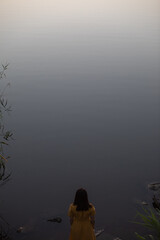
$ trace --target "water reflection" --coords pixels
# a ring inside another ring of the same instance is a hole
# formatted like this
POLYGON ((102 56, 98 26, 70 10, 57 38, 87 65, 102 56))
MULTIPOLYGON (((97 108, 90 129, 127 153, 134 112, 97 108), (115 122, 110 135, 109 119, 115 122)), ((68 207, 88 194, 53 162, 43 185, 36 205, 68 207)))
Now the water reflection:
MULTIPOLYGON (((9 123, 10 129, 16 129, 16 142, 12 153, 14 161, 10 161, 14 176, 12 181, 2 190, 4 199, 3 210, 12 224, 18 228, 35 219, 34 227, 43 225, 40 219, 60 216, 65 220, 59 225, 46 226, 43 237, 48 233, 48 239, 52 236, 55 240, 64 239, 68 233, 67 209, 72 199, 71 195, 81 186, 87 189, 97 210, 96 221, 97 227, 104 228, 107 233, 113 235, 125 235, 124 231, 132 233, 132 227, 128 222, 135 215, 135 206, 134 199, 138 199, 141 203, 147 195, 145 188, 149 182, 159 181, 160 157, 159 143, 160 139, 160 94, 159 69, 160 61, 159 57, 160 51, 159 43, 160 39, 159 28, 159 0, 145 1, 132 1, 128 0, 116 1, 90 1, 77 1, 67 0, 53 1, 49 0, 43 1, 7 0, 1 2, 1 15, 0 28, 2 39, 0 47, 2 59, 8 59, 12 64, 9 73, 12 77, 13 85, 10 97, 14 107, 14 113, 9 123)), ((37 238, 41 239, 43 235, 37 233, 37 238)), ((133 239, 128 235, 125 239, 133 239)))

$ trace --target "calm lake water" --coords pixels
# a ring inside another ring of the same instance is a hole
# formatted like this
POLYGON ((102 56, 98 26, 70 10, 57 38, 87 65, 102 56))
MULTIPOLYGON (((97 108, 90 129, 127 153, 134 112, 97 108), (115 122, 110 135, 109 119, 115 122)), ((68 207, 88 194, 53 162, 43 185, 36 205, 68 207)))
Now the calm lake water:
POLYGON ((12 111, 6 120, 9 129, 13 130, 15 139, 7 150, 12 157, 6 165, 12 172, 12 179, 0 189, 0 213, 12 227, 12 239, 41 240, 59 240, 68 239, 69 225, 67 214, 69 204, 73 201, 75 191, 80 187, 87 188, 89 199, 96 207, 96 228, 105 228, 105 233, 125 239, 134 239, 134 232, 138 227, 128 222, 134 220, 138 201, 149 201, 151 197, 146 187, 149 182, 160 180, 160 30, 160 0, 117 0, 82 1, 64 0, 31 0, 0 0, 1 13, 0 18, 0 63, 10 63, 6 78, 12 83, 6 94, 12 106, 12 111), (63 220, 61 224, 49 223, 45 219, 60 216, 63 220), (18 227, 26 225, 26 234, 18 234, 14 232, 18 227))

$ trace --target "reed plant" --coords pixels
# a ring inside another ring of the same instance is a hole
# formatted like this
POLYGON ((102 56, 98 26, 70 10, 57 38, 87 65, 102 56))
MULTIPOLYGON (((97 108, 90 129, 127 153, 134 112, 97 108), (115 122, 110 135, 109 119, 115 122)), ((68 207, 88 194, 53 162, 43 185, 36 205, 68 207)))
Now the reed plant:
MULTIPOLYGON (((9 145, 9 140, 12 139, 13 133, 9 130, 7 130, 5 124, 4 119, 4 115, 10 111, 11 111, 11 107, 8 103, 8 101, 6 97, 5 96, 6 89, 9 85, 9 82, 5 82, 4 85, 1 81, 0 84, 0 181, 2 180, 3 182, 9 179, 10 173, 8 174, 6 174, 6 163, 9 156, 5 156, 4 152, 4 148, 9 145)), ((0 68, 0 80, 2 80, 6 78, 6 72, 8 68, 9 64, 7 62, 4 66, 3 63, 0 68)))
MULTIPOLYGON (((8 68, 9 63, 4 65, 2 64, 0 67, 0 182, 1 182, 0 186, 8 181, 11 175, 11 172, 9 173, 6 172, 6 163, 9 156, 6 156, 5 151, 5 147, 9 145, 9 142, 12 137, 13 133, 11 131, 7 130, 6 125, 4 120, 4 116, 7 112, 11 111, 11 108, 5 95, 6 91, 6 89, 9 85, 9 82, 3 82, 2 80, 6 78, 6 71, 8 68)), ((9 225, 1 215, 0 218, 0 240, 9 240, 9 225)))
POLYGON ((141 218, 140 219, 140 222, 134 222, 136 223, 143 226, 147 228, 150 233, 143 236, 139 235, 141 234, 135 233, 137 238, 140 240, 160 240, 160 210, 158 209, 151 209, 150 207, 148 208, 143 208, 143 212, 137 212, 137 217, 141 218))

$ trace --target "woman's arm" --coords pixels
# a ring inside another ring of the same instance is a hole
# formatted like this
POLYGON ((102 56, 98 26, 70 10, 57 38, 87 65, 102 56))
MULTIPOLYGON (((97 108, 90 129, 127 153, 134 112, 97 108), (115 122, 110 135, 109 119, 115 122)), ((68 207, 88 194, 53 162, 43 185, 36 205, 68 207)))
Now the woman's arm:
POLYGON ((73 204, 71 204, 68 211, 68 215, 70 220, 70 224, 72 225, 74 216, 73 208, 73 204))
POLYGON ((73 221, 73 217, 70 217, 70 225, 72 225, 73 221))
POLYGON ((93 228, 94 230, 95 224, 95 216, 90 216, 90 220, 93 228))

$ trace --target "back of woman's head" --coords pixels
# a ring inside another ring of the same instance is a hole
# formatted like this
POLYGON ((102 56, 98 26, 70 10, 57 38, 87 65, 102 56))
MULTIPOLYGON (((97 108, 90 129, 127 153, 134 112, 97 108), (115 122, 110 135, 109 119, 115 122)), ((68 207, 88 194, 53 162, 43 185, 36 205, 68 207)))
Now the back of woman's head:
POLYGON ((75 195, 74 203, 73 204, 77 206, 76 210, 79 211, 84 211, 88 210, 91 206, 88 201, 88 195, 86 190, 82 188, 81 188, 79 189, 78 189, 75 195))

